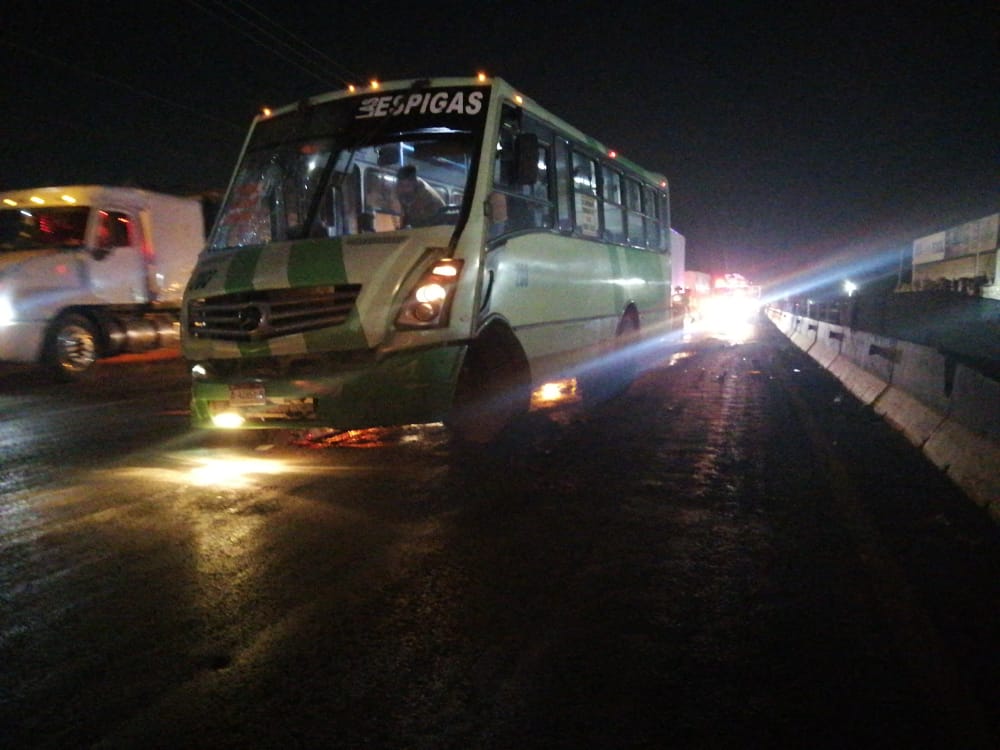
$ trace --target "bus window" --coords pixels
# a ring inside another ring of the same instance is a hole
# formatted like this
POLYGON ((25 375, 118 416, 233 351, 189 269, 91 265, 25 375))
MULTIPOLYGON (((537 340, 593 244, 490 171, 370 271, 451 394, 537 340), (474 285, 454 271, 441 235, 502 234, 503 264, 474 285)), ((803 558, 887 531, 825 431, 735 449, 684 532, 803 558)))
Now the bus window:
POLYGON ((599 235, 600 229, 597 200, 596 161, 574 151, 572 154, 573 180, 575 199, 575 228, 578 233, 584 236, 595 237, 599 235))
POLYGON ((661 242, 661 227, 657 217, 657 208, 655 191, 650 186, 643 186, 643 199, 644 213, 646 217, 646 229, 647 247, 654 250, 658 250, 661 242))
POLYGON ((625 237, 621 187, 621 177, 619 173, 608 166, 604 166, 602 170, 602 192, 604 215, 605 238, 613 242, 623 242, 625 237))
POLYGON ((552 226, 552 210, 550 194, 550 148, 539 139, 536 147, 534 138, 518 138, 520 129, 513 112, 508 112, 502 125, 494 157, 494 189, 489 198, 490 232, 491 239, 505 233, 552 226), (518 148, 523 148, 526 142, 534 151, 534 181, 525 183, 517 168, 519 159, 518 148))
POLYGON ((572 194, 572 177, 570 160, 569 142, 562 138, 556 138, 554 143, 555 161, 555 175, 558 227, 560 231, 569 232, 573 229, 572 194))
POLYGON ((628 240, 630 244, 644 247, 646 243, 642 210, 642 191, 640 183, 636 180, 631 178, 626 178, 626 196, 628 240))
POLYGON ((657 200, 657 214, 661 228, 659 251, 666 252, 670 250, 670 229, 669 202, 666 194, 657 192, 656 196, 657 200))

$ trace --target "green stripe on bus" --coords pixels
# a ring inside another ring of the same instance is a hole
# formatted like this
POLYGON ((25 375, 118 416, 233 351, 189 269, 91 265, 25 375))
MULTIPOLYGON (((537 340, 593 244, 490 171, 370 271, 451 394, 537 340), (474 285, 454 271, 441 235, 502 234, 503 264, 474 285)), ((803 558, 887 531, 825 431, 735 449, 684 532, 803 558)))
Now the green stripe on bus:
POLYGON ((233 255, 226 272, 225 287, 226 292, 235 292, 248 290, 253 288, 253 279, 258 262, 264 250, 264 246, 246 248, 233 255))
POLYGON ((324 352, 332 350, 360 350, 368 347, 357 309, 355 308, 351 312, 347 320, 342 324, 332 327, 306 332, 303 335, 307 352, 324 352))
POLYGON ((344 284, 348 282, 343 255, 342 241, 338 238, 330 240, 315 240, 296 243, 290 248, 288 262, 288 283, 290 287, 303 287, 328 284, 344 284))

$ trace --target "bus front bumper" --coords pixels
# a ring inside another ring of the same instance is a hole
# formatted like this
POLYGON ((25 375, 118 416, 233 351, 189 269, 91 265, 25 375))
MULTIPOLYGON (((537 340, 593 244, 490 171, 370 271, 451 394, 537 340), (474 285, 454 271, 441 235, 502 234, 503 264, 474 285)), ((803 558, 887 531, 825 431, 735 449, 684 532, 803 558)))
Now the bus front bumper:
POLYGON ((260 379, 194 377, 192 384, 191 411, 192 425, 199 428, 286 429, 332 428, 346 429, 443 421, 450 408, 465 346, 448 346, 393 354, 374 365, 355 369, 342 369, 328 374, 260 379))

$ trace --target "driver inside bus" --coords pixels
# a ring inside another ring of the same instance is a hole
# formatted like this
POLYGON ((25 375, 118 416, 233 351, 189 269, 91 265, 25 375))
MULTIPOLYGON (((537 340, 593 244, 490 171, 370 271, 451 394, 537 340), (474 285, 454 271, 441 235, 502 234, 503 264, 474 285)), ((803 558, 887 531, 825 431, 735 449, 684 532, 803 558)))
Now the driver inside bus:
POLYGON ((426 226, 434 220, 445 205, 444 199, 424 180, 417 176, 416 166, 407 165, 400 168, 397 172, 395 190, 397 199, 402 209, 402 226, 426 226))

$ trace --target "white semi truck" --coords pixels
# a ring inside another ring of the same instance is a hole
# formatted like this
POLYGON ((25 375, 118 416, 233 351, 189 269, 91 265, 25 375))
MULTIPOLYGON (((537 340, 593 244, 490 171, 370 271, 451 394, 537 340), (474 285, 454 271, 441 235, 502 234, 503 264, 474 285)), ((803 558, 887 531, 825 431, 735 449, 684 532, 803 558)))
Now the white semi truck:
POLYGON ((179 311, 183 290, 205 240, 205 221, 201 200, 127 187, 76 185, 0 192, 0 361, 41 364, 62 380, 75 380, 87 374, 99 358, 179 345, 179 311))

